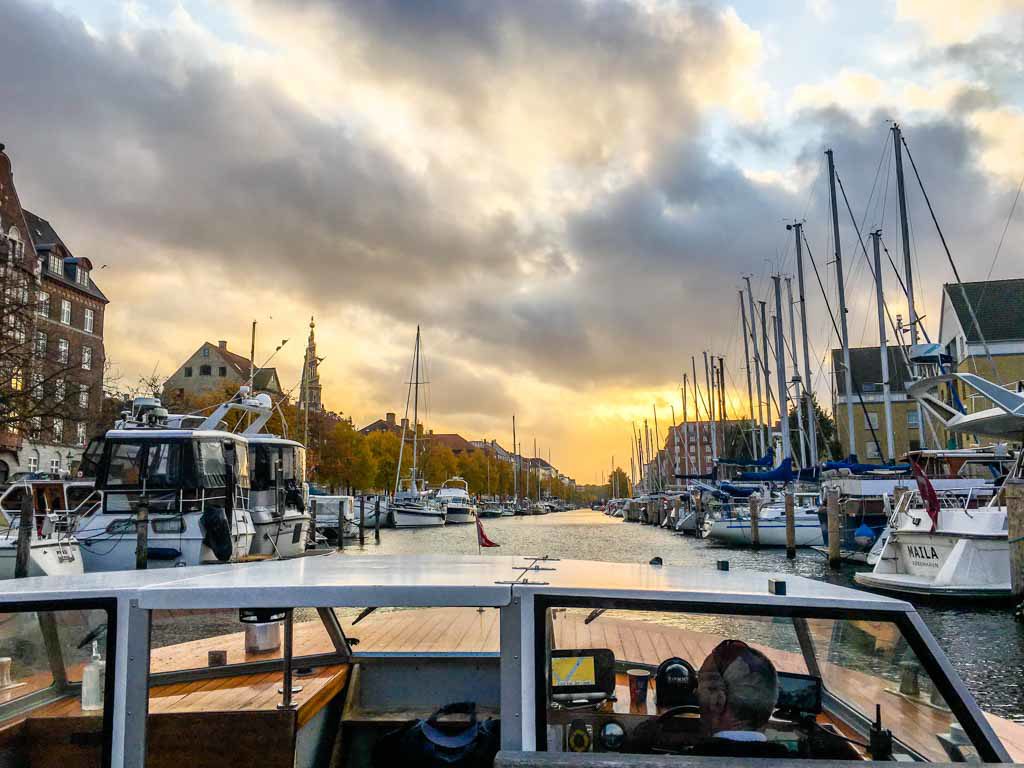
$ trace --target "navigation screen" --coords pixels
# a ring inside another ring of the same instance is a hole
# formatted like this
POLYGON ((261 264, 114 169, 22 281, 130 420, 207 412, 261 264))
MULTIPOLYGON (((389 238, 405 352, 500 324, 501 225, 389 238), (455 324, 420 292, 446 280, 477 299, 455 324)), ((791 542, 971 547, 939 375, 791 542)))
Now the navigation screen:
POLYGON ((776 706, 780 709, 795 712, 815 714, 821 712, 822 705, 821 681, 815 677, 792 674, 778 673, 778 697, 776 706))
POLYGON ((552 683, 553 687, 595 686, 597 684, 595 660, 593 656, 584 656, 568 656, 552 658, 551 664, 552 674, 552 683))

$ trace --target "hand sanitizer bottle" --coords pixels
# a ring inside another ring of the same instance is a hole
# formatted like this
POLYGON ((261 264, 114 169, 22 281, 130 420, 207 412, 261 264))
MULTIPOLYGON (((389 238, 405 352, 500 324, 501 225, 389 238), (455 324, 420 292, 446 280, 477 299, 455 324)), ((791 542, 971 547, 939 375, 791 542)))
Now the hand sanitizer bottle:
POLYGON ((92 659, 84 668, 83 672, 81 694, 81 710, 86 711, 93 711, 102 710, 104 702, 105 670, 106 662, 101 658, 98 641, 94 640, 92 644, 92 659))

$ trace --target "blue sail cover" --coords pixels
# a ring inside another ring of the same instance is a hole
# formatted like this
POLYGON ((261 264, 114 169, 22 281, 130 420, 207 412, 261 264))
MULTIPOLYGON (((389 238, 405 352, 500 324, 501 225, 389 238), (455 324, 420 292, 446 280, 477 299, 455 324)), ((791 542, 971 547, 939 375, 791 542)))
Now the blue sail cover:
POLYGON ((759 489, 751 487, 751 488, 736 486, 727 482, 723 482, 719 484, 719 489, 733 497, 746 498, 750 496, 759 489))
POLYGON ((720 458, 717 463, 721 465, 734 466, 759 467, 772 467, 775 461, 774 450, 769 448, 766 454, 758 460, 736 459, 730 459, 720 458))
POLYGON ((822 467, 823 471, 838 470, 847 470, 853 474, 857 475, 866 474, 874 472, 896 473, 904 473, 910 471, 910 464, 868 464, 860 463, 856 454, 852 454, 846 459, 839 461, 826 461, 822 467))
POLYGON ((795 478, 793 470, 793 462, 791 458, 787 457, 775 469, 765 472, 743 472, 739 474, 737 479, 743 481, 789 482, 795 478))
POLYGON ((717 464, 712 467, 711 472, 704 474, 684 474, 678 473, 674 476, 678 479, 691 480, 703 480, 714 481, 717 477, 717 464))

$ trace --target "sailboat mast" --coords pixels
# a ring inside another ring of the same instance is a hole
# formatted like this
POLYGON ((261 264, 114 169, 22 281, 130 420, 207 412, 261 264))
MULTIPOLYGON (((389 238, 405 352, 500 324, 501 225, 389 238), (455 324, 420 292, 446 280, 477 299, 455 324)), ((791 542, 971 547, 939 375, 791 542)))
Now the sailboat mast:
POLYGON ((889 357, 887 345, 887 333, 885 321, 885 305, 880 254, 880 245, 881 229, 870 233, 873 245, 873 249, 876 297, 879 331, 879 343, 882 378, 884 412, 886 423, 886 459, 891 461, 895 459, 895 445, 889 367, 889 357))
POLYGON ((513 451, 513 498, 517 503, 519 499, 518 490, 519 458, 518 452, 516 449, 516 420, 515 413, 513 413, 512 421, 513 451))
POLYGON ((778 398, 778 406, 783 447, 782 448, 782 459, 792 458, 792 451, 790 437, 790 427, 788 415, 788 399, 785 357, 785 344, 782 313, 781 278, 778 274, 772 277, 774 289, 775 305, 775 314, 774 319, 776 351, 778 398))
POLYGON ((707 352, 705 350, 704 357, 705 379, 708 396, 706 411, 709 419, 709 425, 711 432, 710 436, 712 449, 712 454, 713 460, 717 460, 718 456, 716 426, 713 401, 714 401, 714 391, 709 371, 709 365, 707 352))
POLYGON ((802 222, 794 222, 792 226, 795 236, 795 240, 802 337, 804 372, 802 387, 805 404, 810 458, 811 464, 816 464, 818 460, 816 425, 816 417, 813 400, 807 322, 807 318, 803 269, 803 250, 802 222))
POLYGON ((727 407, 727 403, 725 391, 725 375, 724 356, 719 356, 718 372, 719 380, 719 392, 720 408, 719 412, 721 420, 723 423, 723 431, 725 428, 725 422, 728 421, 727 407))
POLYGON ((762 456, 766 453, 766 443, 763 425, 767 422, 763 417, 761 375, 761 368, 759 356, 757 336, 757 324, 754 300, 749 276, 745 276, 744 280, 746 284, 748 302, 750 314, 750 336, 755 366, 755 379, 757 395, 758 429, 760 449, 762 456))
POLYGON ((689 453, 689 440, 690 442, 688 427, 687 398, 688 383, 687 382, 687 374, 683 373, 682 400, 683 435, 684 435, 683 448, 684 460, 683 458, 684 474, 690 474, 689 453))
POLYGON ((766 310, 766 301, 760 300, 759 299, 762 349, 762 363, 765 382, 765 400, 766 428, 768 435, 769 444, 773 444, 773 439, 771 436, 771 404, 772 400, 771 393, 769 360, 770 362, 766 310))
POLYGON ((413 423, 413 451, 411 473, 412 484, 415 488, 416 482, 416 476, 418 465, 417 447, 418 427, 418 398, 419 376, 420 350, 420 327, 418 324, 414 352, 414 376, 413 380, 414 396, 413 423))
MULTIPOLYGON (((749 350, 749 335, 745 302, 742 290, 738 291, 739 299, 739 305, 741 310, 743 343, 744 349, 744 356, 749 409, 749 415, 752 431, 755 424, 753 394, 750 364, 751 364, 749 350)), ((753 448, 753 439, 751 443, 753 448)))
POLYGON ((658 422, 656 409, 656 405, 652 405, 654 417, 655 432, 654 443, 654 448, 656 459, 658 475, 658 480, 657 485, 659 490, 662 490, 664 486, 664 480, 661 456, 660 439, 660 430, 658 426, 658 422))
MULTIPOLYGON (((894 122, 892 128, 896 171, 897 191, 900 219, 902 246, 904 261, 904 280, 908 303, 911 345, 917 345, 919 340, 919 318, 917 314, 914 295, 913 273, 909 235, 909 225, 906 202, 902 153, 902 135, 900 125, 894 122)), ((919 402, 917 402, 919 440, 921 449, 926 447, 925 414, 919 402)), ((919 376, 916 364, 911 371, 915 379, 919 376)))
POLYGON ((793 373, 792 380, 796 387, 794 398, 796 403, 795 409, 799 438, 801 465, 805 467, 810 466, 807 456, 807 448, 805 435, 803 427, 803 418, 800 406, 801 398, 801 380, 797 358, 797 353, 795 319, 795 314, 792 290, 792 276, 786 276, 786 284, 787 300, 789 307, 789 324, 790 332, 792 369, 793 373))
POLYGON ((853 387, 849 345, 845 289, 837 207, 833 151, 829 149, 825 152, 828 162, 829 184, 836 272, 838 287, 839 313, 844 372, 844 379, 847 403, 848 448, 851 456, 856 454, 856 447, 854 425, 853 399, 855 395, 853 387))
POLYGON ((696 475, 703 472, 703 466, 704 446, 707 442, 702 435, 702 422, 700 412, 700 406, 701 398, 695 363, 695 357, 691 355, 691 362, 693 381, 695 412, 695 428, 697 444, 697 459, 698 465, 696 475))

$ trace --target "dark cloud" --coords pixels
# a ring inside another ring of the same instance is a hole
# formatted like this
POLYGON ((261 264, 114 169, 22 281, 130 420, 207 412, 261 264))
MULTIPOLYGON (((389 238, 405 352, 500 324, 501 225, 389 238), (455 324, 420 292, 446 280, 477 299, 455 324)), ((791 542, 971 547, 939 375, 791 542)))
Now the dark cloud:
MULTIPOLYGON (((810 196, 749 178, 738 166, 712 153, 688 82, 724 67, 732 44, 719 12, 700 5, 657 12, 626 3, 552 0, 493 3, 374 2, 333 5, 255 0, 253 15, 318 13, 323 39, 336 44, 342 60, 422 105, 424 95, 456 108, 458 127, 477 142, 473 152, 519 149, 491 142, 506 105, 557 119, 553 168, 521 169, 523 174, 563 175, 574 193, 570 205, 523 199, 511 211, 473 199, 472 162, 453 166, 432 155, 414 169, 383 138, 362 127, 320 119, 260 79, 237 79, 226 67, 194 58, 170 33, 143 32, 131 45, 91 36, 80 23, 33 2, 0 3, 0 30, 11 30, 0 50, 0 71, 19 73, 0 84, 6 143, 15 161, 22 198, 59 224, 68 221, 77 250, 122 236, 134 247, 103 259, 168 269, 170 258, 229 272, 238 287, 272 284, 311 307, 366 306, 397 324, 418 323, 455 342, 434 371, 454 383, 435 407, 454 413, 509 412, 513 396, 490 371, 522 372, 581 390, 604 383, 657 384, 677 377, 688 354, 726 345, 737 324, 736 285, 742 272, 762 272, 766 260, 785 266, 783 220, 805 215, 818 258, 825 261, 825 185, 819 180, 810 196), (636 147, 646 151, 643 164, 628 153, 636 147)), ((977 170, 979 139, 959 116, 905 125, 913 153, 966 277, 982 277, 1002 207, 1002 186, 977 170)), ((791 162, 812 179, 820 170, 825 142, 832 144, 844 183, 859 218, 871 193, 887 200, 886 237, 896 248, 892 186, 876 179, 891 110, 861 118, 836 109, 802 112, 793 124, 807 140, 791 162)), ((948 274, 920 200, 913 192, 915 248, 923 289, 935 293, 948 274)), ((757 128, 740 139, 766 152, 778 146, 779 129, 757 128)), ((850 267, 860 258, 843 212, 844 240, 850 267)))

